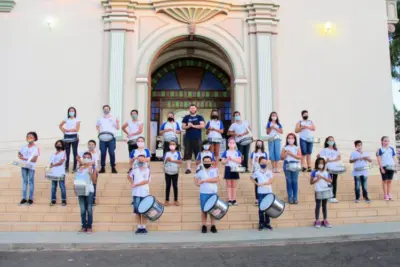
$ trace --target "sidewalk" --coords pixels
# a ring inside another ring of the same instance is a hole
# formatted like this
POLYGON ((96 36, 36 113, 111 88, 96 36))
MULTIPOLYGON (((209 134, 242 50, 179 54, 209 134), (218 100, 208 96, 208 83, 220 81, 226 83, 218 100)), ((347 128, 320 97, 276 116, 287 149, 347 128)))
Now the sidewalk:
POLYGON ((15 250, 83 250, 106 249, 154 248, 156 248, 209 247, 249 246, 270 245, 298 244, 311 243, 356 241, 363 240, 400 238, 400 222, 385 223, 344 225, 327 229, 323 228, 317 229, 310 227, 286 228, 275 229, 274 231, 264 231, 260 232, 256 230, 221 231, 217 234, 202 234, 199 232, 190 231, 174 232, 153 232, 145 236, 141 235, 136 236, 131 232, 102 232, 89 234, 82 234, 66 232, 4 232, 0 233, 0 251, 15 250))

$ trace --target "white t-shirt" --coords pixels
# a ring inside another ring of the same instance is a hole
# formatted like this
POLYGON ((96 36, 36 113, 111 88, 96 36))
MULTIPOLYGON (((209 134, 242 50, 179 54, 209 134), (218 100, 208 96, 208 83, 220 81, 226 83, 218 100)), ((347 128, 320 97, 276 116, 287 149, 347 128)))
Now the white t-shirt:
MULTIPOLYGON (((298 155, 299 147, 298 147, 294 145, 288 145, 284 147, 284 148, 285 151, 289 151, 294 154, 297 155, 298 155)), ((299 160, 289 155, 286 155, 285 161, 290 162, 299 162, 299 160)))
POLYGON ((93 172, 93 168, 91 167, 87 168, 85 168, 83 169, 79 168, 78 171, 78 172, 85 173, 89 174, 89 191, 90 193, 94 193, 94 189, 93 182, 90 176, 93 172))
MULTIPOLYGON (((260 170, 258 170, 251 176, 253 179, 257 179, 258 183, 263 183, 267 182, 271 180, 273 176, 272 172, 269 170, 267 170, 264 172, 260 170)), ((265 185, 263 186, 259 186, 257 187, 257 191, 259 194, 263 194, 272 193, 272 186, 270 185, 265 185)))
POLYGON ((169 121, 162 123, 160 130, 162 131, 170 129, 174 130, 175 131, 170 131, 166 132, 163 134, 164 140, 171 140, 177 137, 176 131, 180 131, 181 129, 178 123, 176 122, 167 122, 169 121))
POLYGON ((267 152, 263 152, 259 151, 260 152, 252 152, 250 157, 252 161, 252 164, 255 165, 259 165, 258 159, 261 157, 265 157, 268 161, 268 156, 267 152))
MULTIPOLYGON (((355 170, 355 168, 365 167, 368 166, 368 161, 364 160, 359 160, 354 162, 353 176, 357 177, 358 176, 363 176, 367 177, 368 175, 368 170, 358 171, 355 170)), ((356 150, 351 153, 350 160, 354 160, 359 158, 368 157, 369 157, 368 153, 366 152, 364 152, 360 153, 360 152, 356 150)))
MULTIPOLYGON (((61 151, 58 153, 56 152, 52 154, 52 155, 49 160, 50 163, 53 164, 59 163, 62 160, 66 158, 66 154, 65 151, 61 151)), ((65 160, 64 163, 62 165, 53 167, 51 169, 51 175, 58 177, 65 176, 65 160)))
MULTIPOLYGON (((325 157, 330 160, 333 160, 337 158, 340 154, 338 150, 336 150, 328 148, 325 148, 319 153, 320 157, 325 157)), ((336 162, 331 162, 327 163, 327 168, 330 169, 334 169, 335 167, 340 162, 338 161, 334 161, 336 162)))
MULTIPOLYGON (((137 121, 135 122, 131 120, 130 120, 127 122, 128 126, 128 133, 130 134, 134 133, 138 131, 140 127, 143 123, 142 121, 137 121)), ((139 135, 135 135, 128 138, 130 140, 134 140, 138 138, 144 136, 141 134, 137 134, 139 135)))
POLYGON ((396 154, 394 148, 389 146, 390 147, 384 148, 383 147, 379 149, 378 154, 381 158, 381 163, 383 167, 388 166, 395 165, 393 158, 396 154))
MULTIPOLYGON (((326 191, 330 189, 329 184, 328 182, 322 179, 315 183, 315 191, 317 192, 321 192, 326 191)), ((326 171, 323 171, 322 173, 319 171, 315 171, 315 170, 311 173, 311 177, 313 177, 315 181, 317 178, 317 174, 319 174, 326 178, 330 178, 330 174, 326 171)))
POLYGON ((280 133, 275 129, 282 129, 282 125, 279 123, 280 124, 273 122, 268 122, 266 127, 267 129, 271 129, 270 133, 268 134, 271 136, 276 136, 274 135, 280 136, 280 133))
MULTIPOLYGON (((212 167, 207 170, 202 169, 198 172, 196 173, 195 177, 200 180, 205 180, 211 178, 217 178, 218 176, 218 171, 216 168, 212 168, 212 167)), ((204 183, 200 185, 200 193, 209 194, 216 194, 218 191, 217 183, 204 183)))
MULTIPOLYGON (((308 137, 312 137, 312 131, 308 129, 302 129, 299 134, 300 138, 304 140, 307 140, 308 137)), ((313 122, 310 120, 304 120, 300 121, 300 126, 309 126, 309 127, 313 125, 313 122)))
POLYGON ((87 150, 83 152, 79 152, 79 157, 83 159, 83 157, 84 153, 88 152, 92 154, 91 155, 92 155, 92 161, 95 166, 96 170, 98 168, 99 160, 99 154, 96 152, 94 152, 92 153, 88 150, 87 150))
MULTIPOLYGON (((175 151, 173 152, 169 151, 165 154, 164 155, 164 160, 169 157, 170 158, 173 160, 182 160, 182 157, 180 152, 179 151, 175 151)), ((179 166, 179 164, 177 163, 171 162, 167 162, 172 165, 179 166)))
MULTIPOLYGON (((64 129, 68 130, 72 129, 76 129, 77 128, 77 124, 81 122, 81 120, 77 118, 71 119, 72 118, 67 118, 63 121, 65 121, 64 128, 64 129)), ((68 135, 77 134, 77 132, 67 132, 64 134, 68 135)))
POLYGON ((116 117, 114 117, 110 115, 111 116, 101 116, 98 120, 96 125, 100 128, 100 133, 105 132, 109 132, 114 134, 115 135, 117 130, 116 125, 116 121, 117 121, 116 117))
MULTIPOLYGON (((241 121, 243 122, 239 123, 236 122, 231 125, 228 131, 232 131, 236 133, 237 134, 242 134, 246 132, 249 125, 247 121, 241 121)), ((235 136, 235 140, 236 142, 240 142, 243 138, 248 137, 246 136, 247 135, 239 137, 235 136)))
MULTIPOLYGON (((206 130, 207 130, 212 127, 213 128, 222 130, 224 127, 223 122, 220 120, 210 120, 206 125, 206 130)), ((214 131, 210 131, 208 135, 208 138, 221 138, 222 140, 222 136, 221 133, 214 131)))
MULTIPOLYGON (((150 182, 151 180, 150 172, 149 168, 143 168, 145 169, 138 168, 131 170, 130 177, 133 178, 133 184, 137 184, 145 180, 150 182)), ((149 185, 147 182, 147 184, 139 186, 132 188, 132 195, 134 196, 141 197, 145 197, 149 195, 149 185)))
MULTIPOLYGON (((233 150, 235 151, 230 150, 226 150, 222 155, 221 158, 226 159, 229 157, 234 158, 241 158, 242 156, 241 152, 238 150, 233 150)), ((230 161, 227 162, 226 166, 233 167, 239 166, 242 164, 239 164, 230 160, 230 161)))
MULTIPOLYGON (((27 146, 29 145, 24 145, 19 151, 22 155, 24 158, 29 159, 22 162, 27 163, 36 156, 40 156, 40 151, 38 147, 35 144, 31 147, 27 146)), ((36 163, 30 162, 30 166, 31 165, 33 170, 35 169, 36 163)))

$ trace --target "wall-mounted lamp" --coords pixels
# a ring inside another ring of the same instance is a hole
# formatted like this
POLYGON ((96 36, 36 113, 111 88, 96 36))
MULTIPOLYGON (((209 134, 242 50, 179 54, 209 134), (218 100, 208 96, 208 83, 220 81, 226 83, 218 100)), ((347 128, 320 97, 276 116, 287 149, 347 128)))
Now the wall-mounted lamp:
POLYGON ((332 31, 332 26, 333 28, 332 22, 326 22, 324 25, 325 34, 326 33, 328 33, 332 31))
POLYGON ((319 35, 324 36, 332 36, 336 35, 336 25, 330 21, 326 21, 328 22, 318 24, 316 25, 317 27, 317 31, 319 35))
POLYGON ((45 23, 49 29, 50 31, 54 28, 55 22, 54 18, 50 17, 47 17, 45 21, 45 23))

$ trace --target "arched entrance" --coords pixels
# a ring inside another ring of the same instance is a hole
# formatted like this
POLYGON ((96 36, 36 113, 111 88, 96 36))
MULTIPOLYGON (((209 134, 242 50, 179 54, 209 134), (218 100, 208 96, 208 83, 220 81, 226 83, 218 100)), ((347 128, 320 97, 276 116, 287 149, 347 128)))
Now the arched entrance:
MULTIPOLYGON (((223 122, 226 130, 230 126, 234 100, 232 67, 224 52, 219 49, 216 45, 207 40, 198 38, 190 41, 187 37, 182 39, 174 42, 159 53, 157 58, 153 62, 151 69, 151 78, 149 84, 150 89, 149 110, 150 140, 153 140, 158 136, 160 125, 166 121, 167 115, 170 111, 174 112, 177 121, 180 123, 184 116, 188 113, 188 109, 191 104, 195 104, 198 108, 198 113, 204 116, 205 120, 208 121, 212 109, 218 109, 220 113, 221 119, 223 122)), ((151 145, 156 143, 151 141, 151 145)))

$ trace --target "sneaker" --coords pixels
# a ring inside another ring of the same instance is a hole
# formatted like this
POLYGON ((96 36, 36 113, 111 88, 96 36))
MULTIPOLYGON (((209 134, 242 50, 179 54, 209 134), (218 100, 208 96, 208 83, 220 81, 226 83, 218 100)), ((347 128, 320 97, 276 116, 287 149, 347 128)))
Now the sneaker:
POLYGON ((273 229, 273 227, 269 224, 265 224, 264 227, 265 228, 272 231, 273 229))
POLYGON ((328 200, 330 201, 328 202, 333 203, 338 203, 339 202, 336 198, 332 198, 328 200))
POLYGON ((180 205, 179 201, 174 201, 174 205, 176 206, 180 206, 180 205))
POLYGON ((95 206, 97 205, 95 200, 94 199, 92 205, 95 206))
POLYGON ((364 199, 366 203, 371 203, 371 200, 368 198, 366 198, 364 199))
POLYGON ((20 205, 23 205, 27 203, 27 200, 26 199, 22 199, 20 202, 20 205))
POLYGON ((384 200, 389 201, 389 199, 388 195, 385 195, 384 198, 384 200))
POLYGON ((169 206, 170 205, 169 201, 165 201, 164 206, 169 206))
POLYGON ((293 200, 291 199, 287 202, 290 204, 294 204, 293 200))
POLYGON ((293 203, 294 204, 298 204, 299 203, 298 200, 294 200, 293 203))
POLYGON ((142 230, 141 233, 142 234, 148 234, 148 232, 146 228, 142 228, 144 229, 140 229, 142 230))
POLYGON ((188 168, 185 172, 185 174, 190 174, 191 172, 190 168, 189 170, 188 168))
POLYGON ((261 231, 262 231, 264 227, 263 226, 262 224, 259 224, 258 230, 261 231))
POLYGON ((65 172, 68 173, 69 173, 69 168, 65 168, 65 172))
POLYGON ((105 173, 105 169, 106 168, 102 167, 99 172, 100 173, 105 173))
POLYGON ((141 234, 142 233, 142 229, 138 228, 135 232, 135 234, 141 234))
POLYGON ((238 206, 238 204, 236 200, 233 200, 232 203, 233 206, 238 206))
POLYGON ((391 200, 392 200, 392 195, 390 194, 388 194, 388 199, 391 200))
POLYGON ((62 202, 62 206, 66 206, 67 204, 66 200, 63 200, 62 202))
POLYGON ((327 228, 331 228, 331 226, 327 220, 325 220, 322 222, 322 226, 326 227, 327 228))
POLYGON ((315 220, 314 227, 318 229, 321 227, 321 223, 318 219, 316 222, 315 220))
POLYGON ((118 173, 115 167, 112 167, 112 172, 113 174, 117 174, 118 173))
POLYGON ((50 206, 52 206, 56 204, 56 201, 51 201, 50 204, 50 206))
POLYGON ((255 200, 255 203, 254 203, 257 207, 258 205, 258 200, 255 200))
POLYGON ((307 169, 304 167, 302 167, 302 172, 306 172, 307 169))
POLYGON ((360 201, 361 200, 357 199, 356 198, 355 203, 359 203, 360 201))
POLYGON ((307 172, 312 172, 312 171, 311 167, 308 167, 307 170, 307 172))
POLYGON ((28 205, 32 205, 33 204, 33 200, 29 199, 28 201, 28 205))
POLYGON ((86 228, 82 228, 77 232, 80 233, 86 233, 87 231, 87 229, 86 228))
POLYGON ((207 233, 207 228, 204 224, 201 229, 201 233, 203 233, 203 234, 207 233))
POLYGON ((93 228, 89 228, 85 231, 89 234, 91 234, 93 232, 92 229, 93 228))
POLYGON ((233 201, 229 200, 228 203, 229 206, 232 206, 233 205, 233 201))
POLYGON ((212 225, 211 228, 211 233, 217 233, 218 232, 215 225, 212 225))

